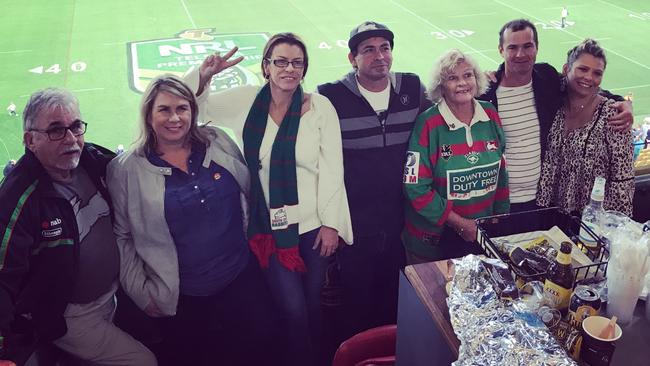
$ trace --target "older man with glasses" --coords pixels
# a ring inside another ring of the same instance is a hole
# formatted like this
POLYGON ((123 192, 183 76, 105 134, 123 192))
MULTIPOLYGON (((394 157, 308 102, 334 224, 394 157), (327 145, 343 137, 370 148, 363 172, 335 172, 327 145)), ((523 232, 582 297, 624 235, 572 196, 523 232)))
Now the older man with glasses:
POLYGON ((50 88, 35 92, 30 98, 23 113, 23 141, 26 147, 25 153, 0 186, 0 301, 0 359, 17 360, 17 340, 24 335, 17 332, 18 324, 31 324, 36 340, 54 345, 78 358, 102 365, 156 365, 155 357, 147 348, 112 323, 120 264, 119 254, 112 228, 110 200, 104 182, 106 165, 115 154, 99 146, 83 143, 87 125, 81 118, 77 99, 66 90, 50 88))

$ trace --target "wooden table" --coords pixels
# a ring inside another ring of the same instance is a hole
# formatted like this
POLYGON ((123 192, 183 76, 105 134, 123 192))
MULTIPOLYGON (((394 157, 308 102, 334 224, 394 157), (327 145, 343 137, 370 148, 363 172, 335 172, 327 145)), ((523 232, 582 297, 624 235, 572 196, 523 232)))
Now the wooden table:
MULTIPOLYGON (((448 365, 458 359, 459 342, 450 323, 449 311, 446 302, 447 296, 445 286, 449 278, 447 260, 429 263, 407 266, 400 275, 396 361, 397 366, 425 366, 448 365)), ((609 366, 646 366, 650 364, 650 323, 645 317, 645 301, 639 300, 632 323, 623 327, 623 336, 617 343, 617 349, 609 366)))
POLYGON ((446 260, 436 262, 407 266, 400 275, 398 315, 397 365, 414 366, 448 365, 458 358, 459 342, 450 323, 449 313, 446 301, 447 296, 445 286, 449 278, 446 260))

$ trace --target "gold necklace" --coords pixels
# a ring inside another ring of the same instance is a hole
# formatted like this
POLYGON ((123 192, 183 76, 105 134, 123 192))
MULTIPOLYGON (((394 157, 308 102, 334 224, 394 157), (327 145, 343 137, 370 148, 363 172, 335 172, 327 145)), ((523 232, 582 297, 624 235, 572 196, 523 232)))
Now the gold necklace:
POLYGON ((572 115, 576 115, 580 113, 584 110, 585 106, 588 106, 592 104, 597 95, 595 92, 591 97, 587 103, 581 104, 579 109, 575 108, 573 108, 570 104, 570 106, 569 110, 572 115))

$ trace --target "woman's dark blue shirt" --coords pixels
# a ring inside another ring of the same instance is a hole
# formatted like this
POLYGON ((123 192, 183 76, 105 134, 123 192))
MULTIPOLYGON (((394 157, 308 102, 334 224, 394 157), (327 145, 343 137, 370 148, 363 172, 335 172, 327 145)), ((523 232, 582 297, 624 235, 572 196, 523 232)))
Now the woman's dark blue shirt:
POLYGON ((217 293, 229 284, 246 266, 250 254, 244 232, 239 185, 231 173, 213 161, 208 168, 202 166, 206 151, 205 145, 194 143, 188 161, 188 173, 171 165, 152 152, 148 157, 149 161, 156 166, 171 168, 171 175, 165 175, 165 192, 164 197, 165 217, 177 250, 180 281, 180 294, 192 296, 209 296, 217 293))

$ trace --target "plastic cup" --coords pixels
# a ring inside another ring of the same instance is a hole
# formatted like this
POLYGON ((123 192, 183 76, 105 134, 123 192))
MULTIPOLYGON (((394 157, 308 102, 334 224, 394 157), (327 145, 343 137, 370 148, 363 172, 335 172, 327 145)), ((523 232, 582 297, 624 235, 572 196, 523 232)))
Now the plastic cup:
POLYGON ((622 335, 622 330, 618 324, 615 325, 614 337, 611 339, 603 339, 598 336, 601 332, 608 324, 611 319, 600 316, 591 316, 584 319, 582 323, 583 339, 580 354, 580 359, 592 366, 609 366, 615 349, 615 341, 619 339, 622 335))
POLYGON ((601 235, 606 246, 611 256, 614 249, 611 245, 611 236, 615 230, 616 230, 623 224, 631 220, 627 216, 620 212, 612 210, 607 210, 601 215, 600 224, 601 235))
POLYGON ((607 295, 608 299, 607 312, 608 317, 617 316, 621 324, 627 324, 632 320, 637 301, 643 287, 643 283, 644 277, 637 274, 631 274, 624 269, 616 269, 609 266, 607 273, 607 285, 608 291, 607 295))
POLYGON ((650 236, 642 233, 642 226, 635 222, 629 221, 612 232, 612 250, 607 268, 607 275, 608 301, 607 312, 608 316, 617 316, 622 324, 626 324, 631 321, 638 298, 644 285, 650 240, 650 236))

